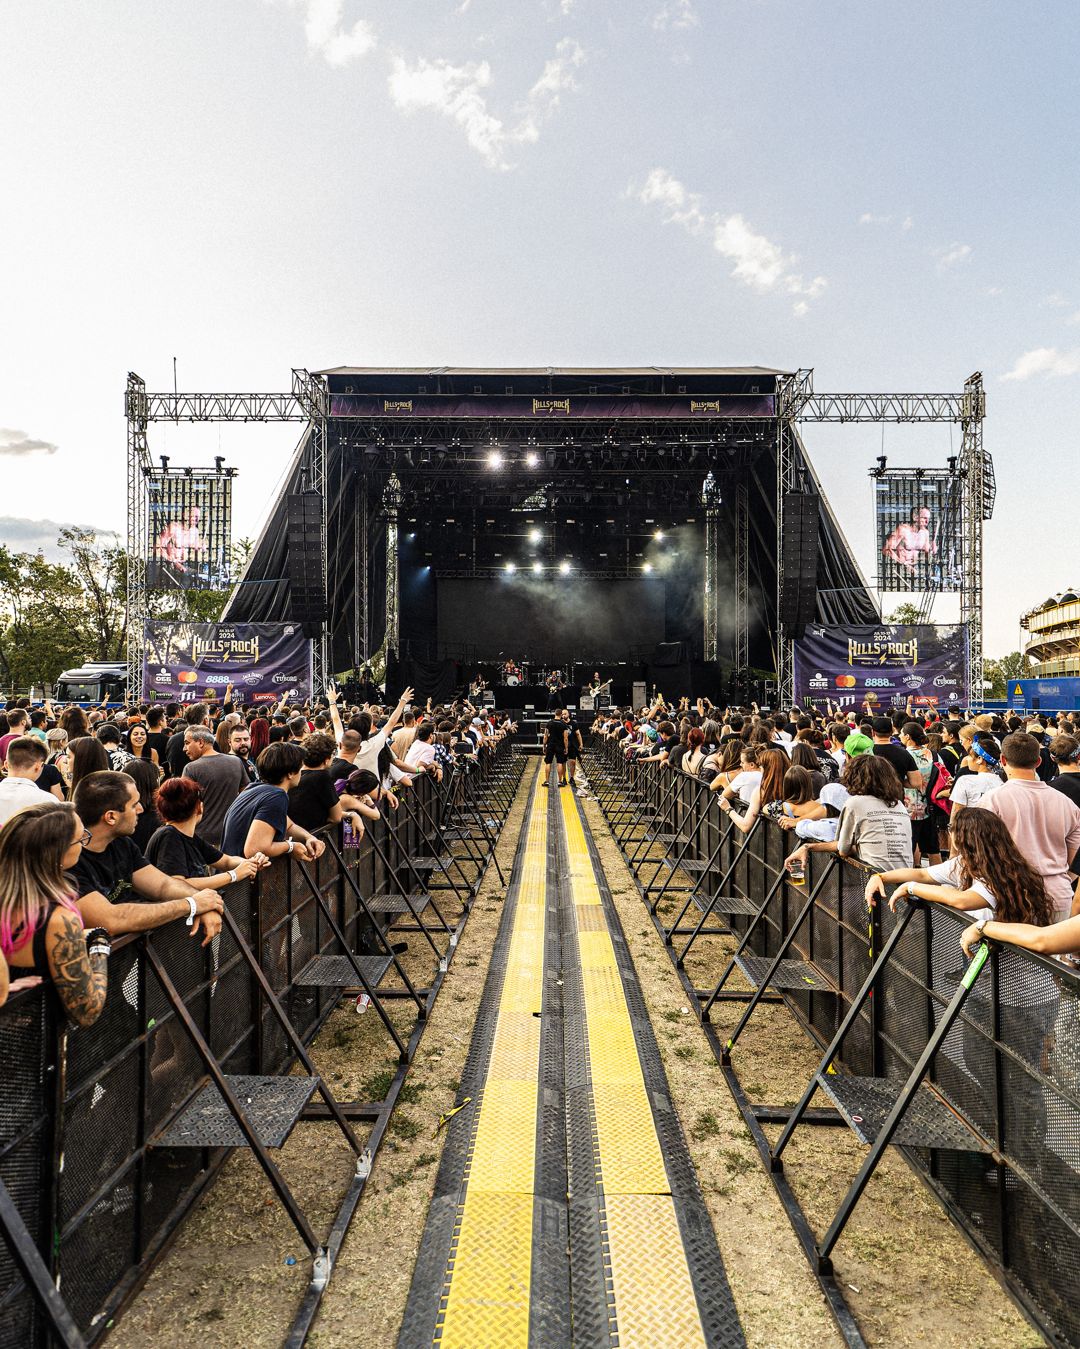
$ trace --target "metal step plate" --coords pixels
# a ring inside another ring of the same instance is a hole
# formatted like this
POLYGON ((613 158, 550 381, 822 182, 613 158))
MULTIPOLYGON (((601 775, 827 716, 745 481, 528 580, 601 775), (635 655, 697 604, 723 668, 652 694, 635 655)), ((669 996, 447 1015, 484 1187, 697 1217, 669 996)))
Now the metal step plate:
MULTIPOLYGON (((807 962, 793 959, 781 961, 769 979, 769 987, 804 992, 813 990, 822 991, 834 991, 832 986, 822 972, 807 962)), ((764 979, 772 963, 772 958, 742 954, 735 957, 736 965, 753 988, 758 988, 764 979)))
MULTIPOLYGON (((922 1082, 916 1091, 891 1140, 896 1145, 959 1151, 989 1152, 987 1145, 973 1133, 931 1088, 922 1082)), ((860 1141, 869 1146, 876 1138, 905 1084, 901 1079, 858 1077, 836 1074, 818 1074, 818 1084, 834 1103, 860 1141)))
MULTIPOLYGON (((343 955, 317 956, 296 978, 295 983, 302 987, 342 988, 359 986, 360 982, 352 960, 343 955)), ((369 985, 374 989, 379 983, 393 962, 388 955, 357 956, 356 961, 369 985)))
POLYGON ((408 901, 411 901, 412 909, 403 893, 394 893, 375 895, 368 903, 368 907, 374 915, 391 915, 415 913, 420 915, 431 903, 430 895, 420 892, 408 895, 408 901))
MULTIPOLYGON (((270 1148, 282 1147, 318 1085, 319 1078, 305 1076, 264 1076, 226 1075, 226 1081, 262 1144, 270 1148)), ((249 1144, 215 1084, 209 1082, 165 1132, 155 1141, 157 1146, 178 1147, 245 1147, 249 1144)))
MULTIPOLYGON (((738 896, 717 896, 711 903, 711 913, 722 915, 739 915, 753 917, 758 913, 759 909, 752 901, 738 896)), ((696 893, 693 896, 694 903, 703 912, 710 908, 708 898, 696 893)))

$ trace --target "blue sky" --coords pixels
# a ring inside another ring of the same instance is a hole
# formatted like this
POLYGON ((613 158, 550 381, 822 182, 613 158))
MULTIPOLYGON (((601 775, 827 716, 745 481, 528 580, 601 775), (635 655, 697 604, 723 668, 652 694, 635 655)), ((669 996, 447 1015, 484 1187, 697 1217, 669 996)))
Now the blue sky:
MULTIPOLYGON (((0 538, 21 547, 58 521, 124 527, 123 377, 134 368, 154 387, 171 387, 174 354, 184 388, 284 389, 291 367, 344 364, 756 364, 812 367, 823 390, 950 390, 979 368, 988 382, 986 441, 998 467, 998 512, 987 530, 987 653, 1015 647, 1019 612, 1080 578, 1071 525, 1064 523, 1080 376, 1076 63, 1080 9, 1075 3, 827 3, 817 0, 457 0, 110 0, 0 6, 0 398, 0 461, 6 484, 0 538)), ((804 427, 807 446, 863 567, 873 569, 869 466, 883 447, 893 464, 940 463, 960 446, 958 430, 875 427, 804 427)), ((150 448, 199 463, 220 452, 238 466, 237 533, 255 532, 297 431, 293 428, 156 428, 150 448)))

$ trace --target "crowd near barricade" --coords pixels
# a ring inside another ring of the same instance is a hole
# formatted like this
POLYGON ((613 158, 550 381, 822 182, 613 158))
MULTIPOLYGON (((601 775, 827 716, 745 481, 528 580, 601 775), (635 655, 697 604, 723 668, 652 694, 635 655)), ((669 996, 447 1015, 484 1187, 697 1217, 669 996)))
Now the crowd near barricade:
MULTIPOLYGON (((677 955, 715 953, 716 976, 727 966, 730 939, 740 942, 752 926, 746 954, 802 960, 811 968, 804 992, 777 982, 786 1004, 822 1048, 829 1044, 899 922, 906 923, 833 1061, 836 1070, 863 1079, 904 1080, 918 1061, 970 966, 958 940, 969 919, 937 904, 868 906, 864 893, 870 869, 830 853, 811 853, 805 884, 793 884, 783 861, 800 841, 761 815, 747 836, 737 830, 704 783, 661 764, 629 761, 613 741, 595 744, 591 772, 617 834, 620 820, 645 821, 636 831, 623 827, 623 848, 637 873, 644 899, 661 922, 677 955), (732 934, 722 954, 714 936, 720 921, 710 905, 720 895, 746 900, 746 913, 727 912, 722 921, 732 934)), ((1051 1338, 1080 1343, 1080 1302, 1074 1292, 1080 1256, 1080 978, 1071 966, 1005 944, 991 943, 988 959, 928 1069, 934 1091, 971 1137, 971 1148, 904 1145, 904 1153, 980 1251, 1005 1275, 1013 1291, 1051 1338)), ((722 1040, 739 1024, 747 1002, 711 1002, 708 986, 698 994, 722 1040)), ((749 1021, 745 1034, 761 1035, 763 1023, 749 1021)), ((726 986, 746 988, 736 975, 726 986)))
MULTIPOLYGON (((224 1148, 154 1146, 157 1140, 207 1082, 207 1069, 156 971, 162 968, 226 1074, 286 1073, 296 1057, 266 992, 239 943, 256 953, 262 975, 302 1040, 309 1043, 340 999, 340 989, 302 984, 300 974, 319 955, 342 952, 335 926, 353 954, 379 950, 364 902, 400 885, 405 859, 439 851, 456 819, 479 825, 468 832, 493 846, 497 821, 476 819, 485 795, 453 773, 440 786, 425 775, 401 795, 400 810, 371 822, 359 845, 343 847, 340 825, 322 831, 328 847, 315 862, 286 859, 221 891, 231 922, 204 948, 181 921, 116 941, 108 965, 108 994, 103 1014, 88 1028, 68 1024, 44 986, 14 993, 0 1012, 0 1060, 5 1065, 0 1100, 0 1179, 82 1336, 92 1342, 139 1283, 225 1159, 224 1148)), ((0 1349, 51 1344, 53 1328, 20 1270, 9 1223, 0 1224, 8 1239, 0 1243, 0 1349)), ((506 743, 477 759, 470 770, 477 780, 497 772, 511 747, 506 743)), ((468 904, 455 906, 449 923, 462 921, 468 904)))

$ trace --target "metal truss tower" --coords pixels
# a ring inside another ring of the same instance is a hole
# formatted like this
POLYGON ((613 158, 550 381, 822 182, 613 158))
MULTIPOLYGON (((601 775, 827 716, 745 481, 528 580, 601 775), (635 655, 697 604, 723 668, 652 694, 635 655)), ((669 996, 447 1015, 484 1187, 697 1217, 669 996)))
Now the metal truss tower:
POLYGON ((706 662, 717 662, 719 658, 719 516, 721 500, 719 490, 711 471, 703 484, 702 501, 705 511, 705 538, 703 612, 703 657, 706 662))
POLYGON ((386 602, 385 649, 388 662, 392 651, 396 657, 399 648, 400 630, 400 608, 398 540, 399 518, 402 497, 401 484, 396 474, 392 474, 383 491, 382 506, 386 523, 386 602))
POLYGON ((148 616, 148 601, 146 581, 146 553, 148 545, 148 476, 152 468, 147 444, 148 400, 145 383, 136 373, 128 372, 125 395, 125 409, 127 433, 127 562, 125 616, 125 649, 127 669, 127 689, 131 692, 141 687, 145 621, 148 616))
POLYGON ((981 372, 976 372, 965 382, 961 416, 962 438, 960 465, 963 483, 961 620, 968 628, 969 648, 967 677, 969 704, 982 699, 984 674, 983 641, 983 525, 992 517, 996 493, 992 460, 983 447, 983 423, 985 416, 985 395, 981 372))
POLYGON ((748 674, 749 660, 749 497, 746 483, 740 480, 736 487, 735 502, 735 554, 734 558, 735 600, 734 663, 738 680, 745 680, 748 674))

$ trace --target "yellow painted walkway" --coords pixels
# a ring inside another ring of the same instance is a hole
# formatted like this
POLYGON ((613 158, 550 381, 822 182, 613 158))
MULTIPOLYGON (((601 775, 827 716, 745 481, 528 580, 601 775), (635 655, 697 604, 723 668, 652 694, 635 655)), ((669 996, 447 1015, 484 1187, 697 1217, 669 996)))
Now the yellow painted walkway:
MULTIPOLYGON (((624 986, 609 921, 575 796, 567 789, 540 790, 534 777, 524 828, 526 837, 510 881, 517 898, 505 916, 496 949, 506 949, 505 971, 491 970, 475 1035, 491 1035, 486 1077, 481 1062, 471 1070, 478 1084, 476 1114, 454 1118, 399 1340, 399 1349, 514 1349, 518 1346, 558 1349, 570 1344, 672 1349, 744 1343, 714 1240, 709 1253, 710 1226, 685 1158, 678 1204, 656 1128, 649 1090, 666 1100, 667 1089, 652 1034, 638 1026, 651 1068, 644 1070, 624 986), (551 1065, 574 1062, 573 1085, 551 1086, 551 1065), (681 1225, 693 1203, 694 1258, 689 1258, 681 1225), (561 951, 561 969, 547 971, 550 1007, 545 1002, 545 955, 561 951), (701 1286, 709 1286, 706 1316, 698 1305, 701 1286), (716 1313, 724 1297, 731 1313, 716 1313)), ((667 1122, 664 1136, 686 1148, 667 1122)))

